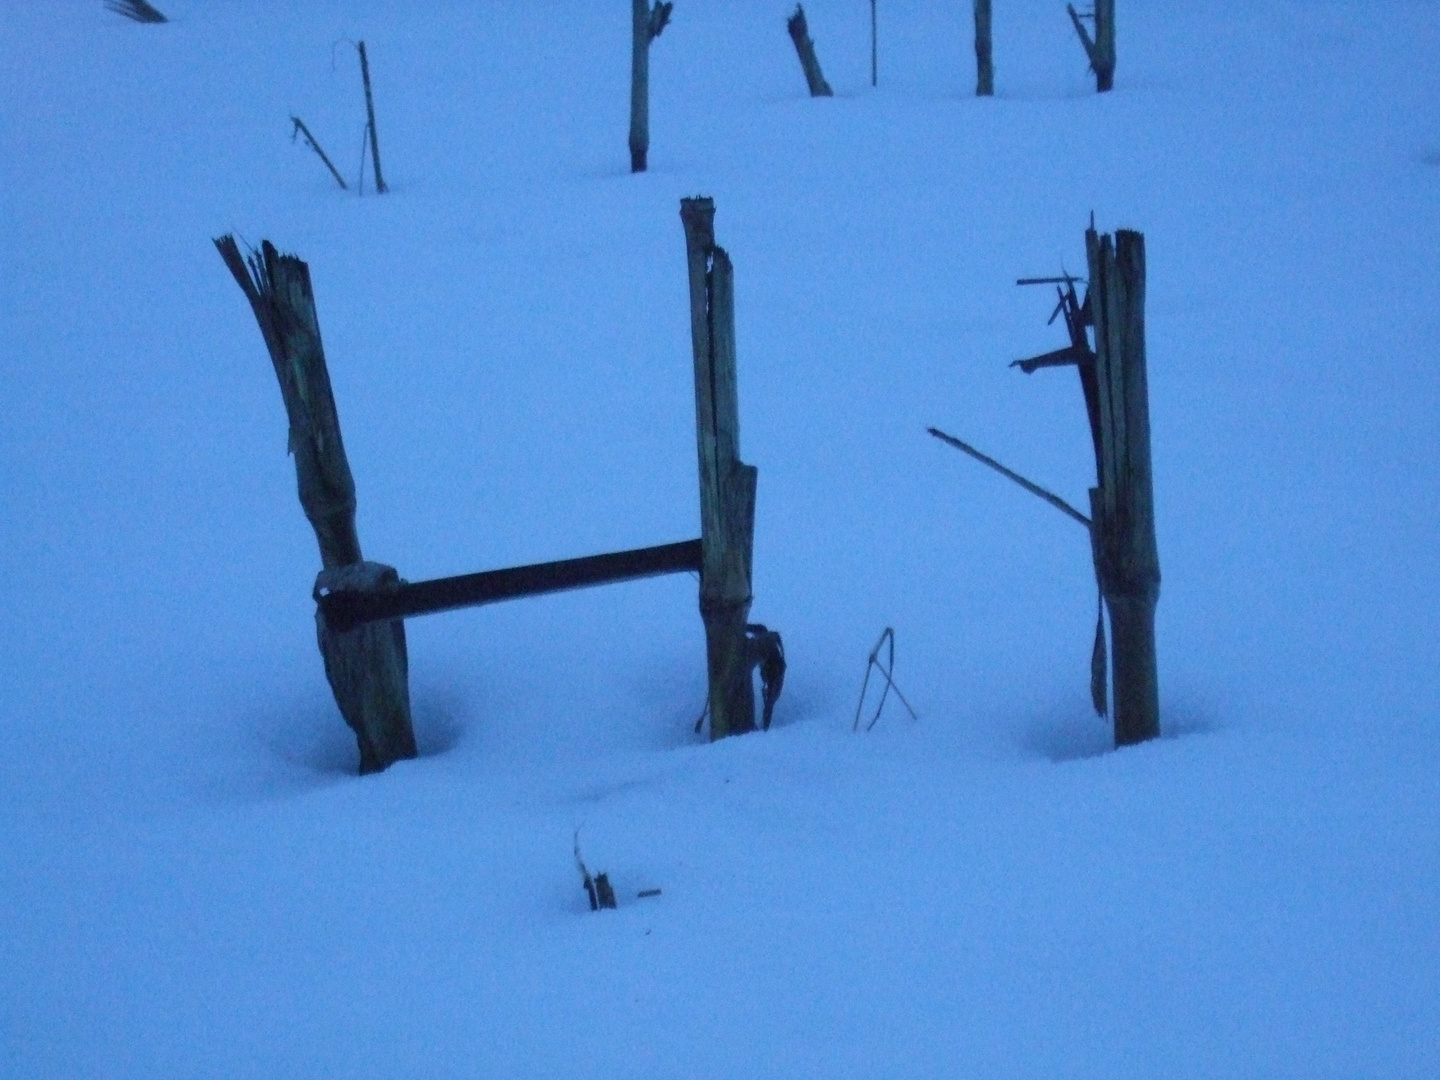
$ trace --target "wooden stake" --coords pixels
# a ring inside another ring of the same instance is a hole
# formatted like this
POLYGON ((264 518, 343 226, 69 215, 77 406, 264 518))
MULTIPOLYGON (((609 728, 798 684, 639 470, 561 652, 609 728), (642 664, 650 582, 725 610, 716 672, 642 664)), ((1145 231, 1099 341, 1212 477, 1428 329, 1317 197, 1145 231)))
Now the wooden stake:
POLYGON ((1158 672, 1154 632, 1154 613, 1160 589, 1160 569, 1155 535, 1144 323, 1145 275, 1144 239, 1140 233, 1124 230, 1100 237, 1092 227, 1086 234, 1091 302, 1094 322, 1101 447, 1101 483, 1090 491, 1092 551, 1097 578, 1109 613, 1112 644, 1114 741, 1119 747, 1159 736, 1158 672))
POLYGON ((991 0, 974 0, 973 6, 975 29, 975 49, 977 65, 977 96, 994 96, 994 74, 992 57, 991 0))
POLYGON ((378 136, 376 131, 372 91, 365 43, 362 39, 357 45, 362 71, 362 78, 366 101, 368 134, 377 194, 387 193, 388 188, 383 179, 378 148, 378 136))
POLYGON ((251 304, 279 382, 289 422, 289 448, 295 459, 300 502, 317 536, 323 568, 315 583, 317 630, 327 675, 344 719, 357 735, 361 774, 382 770, 398 759, 416 757, 408 691, 408 666, 403 621, 371 624, 343 632, 331 631, 319 611, 318 598, 333 591, 384 591, 400 584, 394 568, 363 561, 355 525, 356 492, 345 452, 322 345, 308 266, 295 256, 280 255, 268 241, 246 263, 232 235, 215 240, 217 249, 251 304))
POLYGON ((632 0, 632 75, 629 144, 632 174, 646 171, 649 140, 648 115, 648 68, 649 48, 652 41, 659 36, 668 22, 674 3, 657 1, 652 9, 647 0, 632 0))
POLYGON ((833 92, 823 76, 815 52, 813 42, 809 36, 807 23, 803 7, 798 3, 795 11, 787 21, 787 29, 793 41, 812 97, 823 96, 833 96, 833 92))
POLYGON ((740 461, 737 381, 734 337, 733 274, 729 256, 713 242, 714 202, 708 198, 682 199, 681 215, 687 242, 697 420, 697 444, 700 486, 702 559, 700 605, 706 631, 711 740, 755 730, 755 717, 751 658, 745 631, 752 598, 751 577, 757 469, 740 461))

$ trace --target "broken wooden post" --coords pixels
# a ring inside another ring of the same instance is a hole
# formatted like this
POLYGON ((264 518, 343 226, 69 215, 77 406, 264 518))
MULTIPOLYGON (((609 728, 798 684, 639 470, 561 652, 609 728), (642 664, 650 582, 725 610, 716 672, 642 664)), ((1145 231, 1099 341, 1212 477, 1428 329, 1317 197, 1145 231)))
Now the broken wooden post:
POLYGON ((1110 618, 1115 745, 1134 744, 1160 735, 1154 616, 1161 582, 1155 532, 1144 326, 1145 269, 1143 234, 1125 229, 1099 237, 1093 227, 1085 233, 1089 266, 1089 297, 1094 327, 1102 476, 1099 486, 1090 490, 1092 551, 1096 574, 1110 618))
POLYGON ((300 502, 317 536, 323 568, 315 582, 317 632, 328 679, 346 723, 354 730, 360 751, 360 774, 380 771, 399 759, 416 757, 408 690, 408 667, 403 621, 372 623, 341 632, 330 629, 318 606, 319 598, 333 592, 381 592, 399 586, 398 573, 391 567, 363 561, 355 524, 356 492, 344 448, 321 340, 308 266, 294 255, 280 255, 268 241, 246 261, 231 235, 215 240, 216 247, 252 306, 279 381, 289 423, 289 448, 295 459, 300 502))
POLYGON ((659 36, 667 24, 673 7, 673 2, 658 0, 652 9, 647 0, 632 0, 632 75, 629 144, 632 174, 646 171, 649 140, 648 115, 648 69, 649 49, 651 42, 659 36))
POLYGON ((1096 77, 1097 92, 1106 92, 1112 89, 1116 58, 1114 16, 1114 0, 1094 0, 1093 12, 1085 16, 1078 13, 1072 4, 1067 4, 1067 11, 1089 59, 1091 69, 1096 77), (1095 32, 1093 39, 1085 29, 1082 18, 1093 18, 1095 32))
POLYGON ((708 197, 681 200, 681 214, 687 245, 696 402, 702 550, 700 606, 706 634, 711 740, 755 730, 755 712, 751 674, 753 659, 745 631, 751 603, 751 576, 757 469, 740 461, 732 267, 727 253, 713 242, 714 202, 708 197))
POLYGON ((376 130, 371 84, 365 43, 362 39, 357 45, 361 66, 367 113, 367 126, 377 195, 385 193, 389 190, 383 179, 378 148, 378 138, 376 130))
POLYGON ((808 27, 803 6, 797 3, 796 11, 787 19, 787 28, 798 54, 811 96, 833 96, 833 92, 823 76, 815 52, 813 42, 808 33, 808 27))
POLYGON ((977 65, 977 96, 994 96, 994 75, 992 55, 991 0, 974 0, 973 6, 975 30, 975 49, 977 65))

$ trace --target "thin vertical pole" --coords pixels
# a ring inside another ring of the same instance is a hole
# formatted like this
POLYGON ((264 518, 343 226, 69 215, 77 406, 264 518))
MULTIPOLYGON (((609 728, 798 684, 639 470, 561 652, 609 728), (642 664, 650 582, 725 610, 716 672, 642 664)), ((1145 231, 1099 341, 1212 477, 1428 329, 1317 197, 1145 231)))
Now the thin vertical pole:
POLYGON ((871 28, 872 32, 871 49, 871 64, 872 88, 878 86, 878 37, 877 14, 877 0, 870 0, 871 12, 871 28))
POLYGON ((975 46, 977 65, 977 96, 994 96, 994 78, 992 44, 992 9, 991 0, 974 0, 975 46))
POLYGON ((379 153, 374 111, 372 90, 365 44, 363 40, 358 42, 358 51, 361 65, 367 112, 367 122, 375 183, 377 194, 389 191, 383 179, 379 153))

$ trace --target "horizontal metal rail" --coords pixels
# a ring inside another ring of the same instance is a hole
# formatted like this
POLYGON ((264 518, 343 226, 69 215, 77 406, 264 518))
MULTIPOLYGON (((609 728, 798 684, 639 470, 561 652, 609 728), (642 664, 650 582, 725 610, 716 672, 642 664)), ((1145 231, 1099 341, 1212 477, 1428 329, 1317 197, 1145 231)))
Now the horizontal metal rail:
POLYGON ((376 592, 333 591, 315 598, 330 628, 340 633, 365 623, 410 617, 524 597, 701 569, 702 543, 697 539, 658 546, 398 585, 395 589, 376 592))

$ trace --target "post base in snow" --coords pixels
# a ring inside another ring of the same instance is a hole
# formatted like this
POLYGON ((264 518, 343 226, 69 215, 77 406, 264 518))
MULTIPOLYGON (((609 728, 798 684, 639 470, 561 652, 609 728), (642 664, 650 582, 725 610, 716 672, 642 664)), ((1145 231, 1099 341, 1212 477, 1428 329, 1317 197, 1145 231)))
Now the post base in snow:
POLYGON ((644 147, 638 147, 633 144, 630 146, 631 168, 631 174, 645 172, 647 169, 648 148, 644 147))
POLYGON ((743 734, 756 730, 751 648, 746 632, 750 601, 737 604, 707 604, 702 600, 702 615, 706 637, 709 681, 710 735, 712 741, 731 735, 743 734))
MULTIPOLYGON (((408 685, 408 659, 403 619, 365 624, 340 633, 331 629, 317 605, 317 636, 328 680, 345 722, 355 733, 360 755, 360 775, 382 771, 398 760, 415 758, 418 754, 413 732, 408 685)), ((315 598, 330 592, 376 592, 399 585, 399 576, 394 568, 373 562, 362 562, 321 571, 315 582, 315 598)))
POLYGON ((1158 594, 1120 595, 1106 597, 1113 647, 1113 697, 1114 741, 1117 747, 1136 744, 1159 736, 1158 674, 1154 625, 1158 594))

